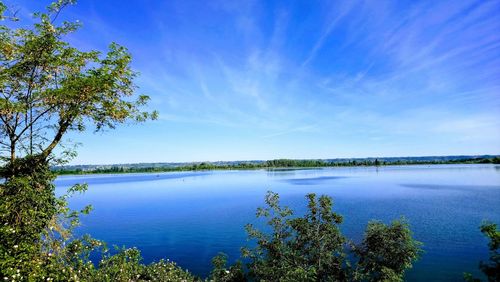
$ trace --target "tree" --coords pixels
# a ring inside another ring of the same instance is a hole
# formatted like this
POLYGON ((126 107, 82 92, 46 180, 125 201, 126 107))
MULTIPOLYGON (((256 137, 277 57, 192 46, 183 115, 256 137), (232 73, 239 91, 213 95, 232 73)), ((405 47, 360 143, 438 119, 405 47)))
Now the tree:
POLYGON ((333 202, 330 197, 323 195, 317 199, 315 194, 309 194, 305 196, 308 200, 308 212, 302 217, 292 219, 289 223, 295 234, 295 238, 291 242, 291 247, 296 253, 300 265, 305 269, 313 269, 317 281, 326 281, 331 280, 340 281, 348 279, 348 266, 344 249, 347 240, 341 233, 339 226, 343 220, 342 216, 332 211, 333 202))
POLYGON ((292 218, 294 212, 286 207, 281 207, 279 203, 279 195, 269 191, 266 197, 267 208, 258 208, 257 217, 266 217, 269 233, 257 229, 251 225, 247 225, 247 231, 251 239, 255 239, 257 244, 254 248, 243 248, 243 256, 250 259, 248 266, 250 276, 258 281, 402 281, 405 270, 410 268, 420 252, 420 243, 413 239, 408 223, 403 220, 393 222, 390 226, 374 220, 368 224, 363 241, 358 245, 348 244, 348 240, 342 235, 339 226, 342 222, 342 216, 332 211, 332 199, 324 195, 317 198, 315 194, 307 194, 308 209, 304 216, 292 218), (358 259, 352 262, 348 260, 347 251, 351 251, 358 259))
POLYGON ((294 213, 287 207, 281 207, 279 204, 279 195, 269 191, 265 198, 266 208, 257 208, 257 217, 266 217, 268 226, 271 228, 271 234, 259 230, 249 223, 246 228, 249 238, 257 240, 257 245, 254 249, 246 248, 242 249, 243 256, 250 259, 249 269, 250 275, 254 277, 258 280, 271 281, 279 281, 284 278, 290 276, 294 270, 293 259, 294 255, 290 247, 289 242, 292 237, 292 230, 289 224, 289 217, 294 213))
MULTIPOLYGON (((62 241, 68 238, 70 232, 67 228, 75 225, 79 213, 68 210, 65 197, 55 198, 53 181, 55 176, 50 170, 50 165, 67 159, 74 154, 70 151, 57 156, 53 152, 62 143, 64 135, 73 130, 84 131, 88 125, 94 125, 97 132, 131 120, 142 121, 156 117, 156 112, 147 112, 140 109, 150 99, 145 95, 133 96, 136 88, 133 82, 136 73, 130 69, 131 56, 125 48, 113 42, 104 56, 98 51, 83 52, 64 41, 64 37, 78 29, 79 23, 58 22, 58 16, 64 7, 73 4, 74 0, 59 0, 49 6, 46 13, 36 13, 34 28, 15 28, 15 13, 8 14, 7 6, 0 2, 0 21, 9 20, 10 24, 0 24, 0 164, 0 178, 5 179, 0 185, 0 276, 26 280, 39 280, 47 275, 46 271, 60 265, 71 268, 71 263, 61 264, 52 256, 55 252, 64 253, 62 241)), ((81 191, 85 187, 76 185, 72 190, 81 191)), ((87 207, 82 213, 89 212, 87 207)))
POLYGON ((250 274, 258 280, 271 281, 344 281, 348 279, 348 265, 344 249, 346 240, 341 233, 338 225, 342 222, 342 217, 332 211, 332 199, 326 196, 321 196, 318 201, 315 194, 308 194, 308 211, 303 217, 291 218, 293 211, 288 208, 279 206, 279 195, 270 191, 266 196, 267 207, 258 209, 257 216, 267 218, 267 224, 272 229, 270 233, 263 232, 250 225, 246 228, 250 238, 257 239, 257 246, 253 249, 244 248, 243 255, 251 260, 249 266, 250 274))
MULTIPOLYGON (((126 48, 115 43, 111 43, 108 51, 104 56, 98 51, 81 51, 64 41, 65 36, 77 30, 81 24, 64 21, 58 25, 57 19, 62 9, 66 6, 74 3, 74 0, 60 0, 50 5, 46 13, 35 13, 37 21, 32 29, 20 28, 12 28, 6 25, 0 25, 0 142, 3 160, 13 163, 18 156, 39 155, 41 160, 48 160, 54 150, 61 142, 66 133, 73 130, 82 131, 89 125, 93 124, 96 131, 112 128, 117 124, 132 120, 141 121, 156 117, 156 112, 141 111, 140 107, 146 104, 149 98, 144 95, 133 97, 136 87, 133 82, 136 73, 130 68, 131 57, 126 48)), ((6 9, 3 3, 1 11, 3 15, 6 9)), ((17 173, 12 170, 11 175, 17 173)))
POLYGON ((388 225, 378 221, 373 221, 368 224, 362 243, 353 250, 359 258, 355 275, 356 279, 371 281, 403 281, 405 271, 412 267, 412 263, 419 257, 421 243, 413 239, 408 223, 403 220, 397 220, 388 225))

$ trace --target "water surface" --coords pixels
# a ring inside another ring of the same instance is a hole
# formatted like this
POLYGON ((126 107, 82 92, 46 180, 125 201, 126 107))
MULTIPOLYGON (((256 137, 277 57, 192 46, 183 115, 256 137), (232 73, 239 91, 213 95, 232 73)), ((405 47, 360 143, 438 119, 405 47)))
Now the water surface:
POLYGON ((465 270, 477 274, 478 262, 488 258, 487 241, 479 231, 478 226, 486 219, 500 224, 500 167, 493 165, 435 165, 431 166, 404 166, 333 168, 296 170, 275 170, 180 172, 152 174, 93 175, 83 176, 61 176, 56 181, 57 193, 61 194, 74 183, 89 183, 89 189, 85 194, 74 197, 71 201, 72 208, 79 208, 91 203, 95 211, 82 219, 83 225, 77 231, 82 234, 87 233, 112 245, 140 248, 146 263, 167 257, 197 275, 206 276, 210 270, 210 259, 221 251, 227 253, 232 261, 240 256, 240 247, 248 244, 244 230, 245 223, 259 223, 255 217, 255 209, 263 204, 264 194, 269 190, 279 193, 283 203, 293 208, 299 214, 304 212, 306 203, 304 195, 311 192, 332 196, 334 200, 334 210, 344 216, 343 233, 359 242, 368 220, 377 219, 387 222, 404 216, 409 221, 416 239, 424 243, 425 252, 421 259, 407 275, 407 280, 460 281, 465 270))

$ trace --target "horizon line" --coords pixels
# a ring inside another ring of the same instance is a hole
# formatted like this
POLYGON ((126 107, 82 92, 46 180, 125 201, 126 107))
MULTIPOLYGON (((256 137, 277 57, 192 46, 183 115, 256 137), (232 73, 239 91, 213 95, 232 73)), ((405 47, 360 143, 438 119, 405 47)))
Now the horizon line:
POLYGON ((230 162, 247 162, 279 160, 349 160, 372 159, 383 159, 406 158, 426 158, 461 157, 496 157, 500 156, 500 152, 499 154, 482 154, 472 155, 464 154, 442 155, 419 155, 393 156, 363 157, 345 157, 323 158, 277 158, 267 159, 239 160, 235 160, 199 161, 182 161, 148 162, 120 163, 91 164, 78 164, 58 165, 53 167, 60 167, 83 166, 115 166, 126 165, 149 164, 186 164, 207 163, 230 162))

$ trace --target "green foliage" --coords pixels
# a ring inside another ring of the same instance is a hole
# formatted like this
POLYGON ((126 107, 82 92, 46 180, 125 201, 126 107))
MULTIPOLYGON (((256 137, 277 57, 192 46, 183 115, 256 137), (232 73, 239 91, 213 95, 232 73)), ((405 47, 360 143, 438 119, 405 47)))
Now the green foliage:
POLYGON ((54 177, 46 163, 38 162, 32 157, 17 159, 16 163, 2 169, 2 178, 6 179, 4 183, 0 184, 0 274, 10 276, 19 274, 25 277, 37 266, 33 263, 38 261, 42 246, 42 237, 51 220, 57 214, 56 200, 52 181, 54 177), (11 172, 14 165, 17 173, 13 177, 11 172), (9 178, 5 176, 6 172, 9 178))
MULTIPOLYGON (((90 124, 94 124, 96 132, 107 128, 114 128, 116 124, 130 120, 143 121, 150 118, 156 118, 156 112, 141 111, 140 107, 144 106, 149 98, 143 95, 133 97, 136 87, 133 83, 136 73, 130 69, 131 57, 126 48, 115 43, 110 44, 107 53, 103 55, 96 51, 81 51, 67 43, 64 38, 79 28, 81 23, 67 21, 57 24, 57 18, 64 7, 75 2, 71 0, 60 0, 50 5, 45 13, 35 13, 35 25, 31 28, 14 28, 10 25, 0 25, 0 93, 0 141, 1 149, 8 151, 9 155, 4 158, 13 162, 18 155, 39 155, 47 159, 66 133, 71 130, 82 131, 90 124)), ((0 10, 5 11, 6 6, 2 3, 0 10)))
MULTIPOLYGON (((79 239, 72 237, 72 231, 79 223, 79 215, 89 213, 90 207, 86 207, 81 211, 72 211, 67 206, 67 199, 74 193, 86 191, 86 185, 76 185, 70 188, 67 194, 57 199, 54 195, 53 175, 46 164, 38 163, 36 167, 27 166, 33 162, 32 157, 16 158, 16 174, 0 185, 0 277, 6 277, 11 281, 160 281, 194 281, 195 277, 175 265, 175 263, 162 261, 148 265, 141 264, 140 252, 136 249, 121 249, 118 253, 113 255, 109 253, 103 242, 93 239, 89 235, 79 239), (89 258, 91 253, 102 256, 101 260, 96 268, 89 258)), ((4 170, 10 173, 10 167, 4 170)))
POLYGON ((301 160, 281 159, 278 159, 274 160, 269 160, 264 163, 268 167, 322 167, 327 165, 327 162, 326 162, 322 160, 301 160))
POLYGON ((390 225, 375 221, 370 222, 367 227, 362 244, 355 248, 355 253, 359 258, 355 275, 363 280, 372 281, 403 281, 405 271, 412 267, 412 263, 419 257, 421 243, 413 239, 408 223, 404 220, 393 221, 390 225))
POLYGON ((241 262, 237 261, 235 265, 228 267, 227 264, 227 255, 223 253, 219 253, 217 256, 212 259, 213 270, 211 271, 209 279, 210 281, 223 282, 243 282, 247 281, 241 262))
POLYGON ((150 264, 145 267, 140 277, 141 281, 165 281, 169 282, 184 281, 200 281, 200 280, 188 272, 178 267, 175 263, 170 261, 160 260, 159 262, 150 264))
POLYGON ((130 249, 125 249, 121 250, 118 254, 111 256, 106 257, 100 261, 99 266, 99 270, 93 278, 94 281, 127 281, 139 279, 143 270, 144 266, 140 264, 141 257, 139 250, 134 248, 130 249))
POLYGON ((309 273, 314 273, 318 280, 323 281, 334 280, 339 281, 347 279, 347 275, 348 265, 344 251, 344 247, 346 240, 341 233, 339 226, 343 221, 342 216, 333 212, 332 207, 333 203, 331 198, 323 195, 317 199, 315 194, 308 194, 308 212, 302 217, 296 218, 289 221, 290 225, 294 231, 295 236, 290 245, 295 252, 301 269, 310 269, 309 273))
POLYGON ((250 225, 246 228, 250 238, 257 240, 257 246, 253 249, 244 249, 243 254, 251 260, 249 266, 250 274, 258 280, 269 281, 344 281, 348 279, 349 264, 346 260, 346 255, 344 251, 346 240, 340 231, 339 225, 342 221, 342 217, 332 211, 332 199, 326 196, 321 196, 318 200, 315 194, 308 194, 308 211, 303 217, 291 218, 293 213, 289 208, 279 206, 279 195, 269 191, 266 197, 267 208, 258 208, 257 217, 266 217, 268 226, 272 229, 270 233, 263 232, 250 225))
POLYGON ((290 270, 294 268, 292 257, 294 253, 289 243, 293 238, 292 228, 289 224, 290 217, 293 213, 291 209, 279 206, 279 194, 268 192, 265 199, 267 208, 257 208, 257 217, 266 217, 268 226, 272 229, 270 234, 258 230, 249 223, 246 228, 249 238, 257 240, 257 246, 253 249, 245 248, 242 250, 243 256, 248 258, 252 261, 249 265, 250 275, 254 277, 258 280, 269 281, 279 281, 289 275, 290 270))
POLYGON ((50 271, 49 275, 55 275, 54 279, 61 281, 93 281, 98 282, 105 281, 109 282, 120 281, 193 281, 197 280, 194 276, 178 267, 175 263, 162 260, 158 262, 147 265, 141 263, 142 258, 139 250, 135 248, 125 249, 117 249, 118 253, 111 255, 102 243, 87 236, 80 240, 73 241, 67 249, 65 254, 57 257, 59 261, 58 265, 65 266, 64 271, 60 270, 50 271), (89 254, 93 251, 99 253, 102 257, 98 264, 96 268, 89 259, 89 254))
POLYGON ((250 259, 249 268, 251 277, 259 281, 402 281, 405 272, 418 257, 420 250, 420 243, 413 239, 408 224, 404 221, 395 221, 389 226, 379 222, 369 222, 363 241, 359 246, 354 246, 352 250, 354 255, 358 257, 355 268, 351 267, 352 263, 347 258, 348 241, 341 233, 339 226, 342 222, 342 217, 332 211, 332 201, 330 197, 324 196, 317 198, 315 194, 307 194, 308 210, 303 217, 292 218, 293 212, 286 207, 281 207, 279 203, 279 197, 277 193, 268 192, 266 199, 267 208, 258 208, 257 217, 266 217, 269 232, 264 232, 251 225, 247 225, 247 231, 250 238, 256 240, 257 244, 254 248, 243 248, 243 255, 250 259))
MULTIPOLYGON (((72 229, 78 225, 78 215, 89 212, 90 206, 79 212, 68 209, 66 199, 73 193, 85 190, 85 185, 76 185, 70 189, 70 193, 59 198, 55 197, 53 181, 55 176, 49 169, 48 163, 38 156, 28 156, 24 158, 16 158, 14 162, 2 167, 1 172, 5 182, 0 185, 0 277, 8 277, 12 280, 26 280, 35 281, 39 280, 61 278, 60 275, 70 273, 74 269, 83 269, 91 266, 88 256, 83 251, 93 244, 94 246, 98 244, 96 240, 85 239, 88 244, 81 248, 77 248, 79 240, 69 241, 72 229), (86 257, 86 262, 75 266, 75 262, 80 261, 80 257, 86 257)), ((65 278, 58 281, 70 281, 65 278)))
POLYGON ((142 258, 138 249, 134 248, 126 249, 117 249, 117 254, 110 254, 101 241, 99 241, 86 236, 84 238, 72 241, 64 250, 61 254, 54 256, 55 263, 49 265, 47 276, 52 278, 56 281, 93 281, 98 282, 105 281, 109 282, 120 281, 194 281, 198 280, 194 276, 178 267, 175 263, 162 260, 158 262, 147 265, 141 263, 142 258), (101 255, 102 259, 99 262, 97 267, 88 259, 91 252, 101 255))

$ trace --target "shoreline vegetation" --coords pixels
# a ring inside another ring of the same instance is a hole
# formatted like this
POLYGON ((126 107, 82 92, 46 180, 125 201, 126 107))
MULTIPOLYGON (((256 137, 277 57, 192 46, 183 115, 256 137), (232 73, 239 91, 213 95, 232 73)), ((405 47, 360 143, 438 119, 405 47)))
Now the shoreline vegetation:
POLYGON ((218 170, 271 169, 313 168, 334 167, 382 166, 395 165, 428 165, 451 164, 500 164, 500 155, 483 155, 481 156, 441 156, 419 157, 405 157, 371 158, 335 159, 281 159, 262 161, 241 161, 219 162, 174 163, 149 163, 127 164, 99 165, 86 165, 64 166, 53 167, 52 171, 59 175, 109 174, 132 173, 151 173, 193 171, 218 170))

